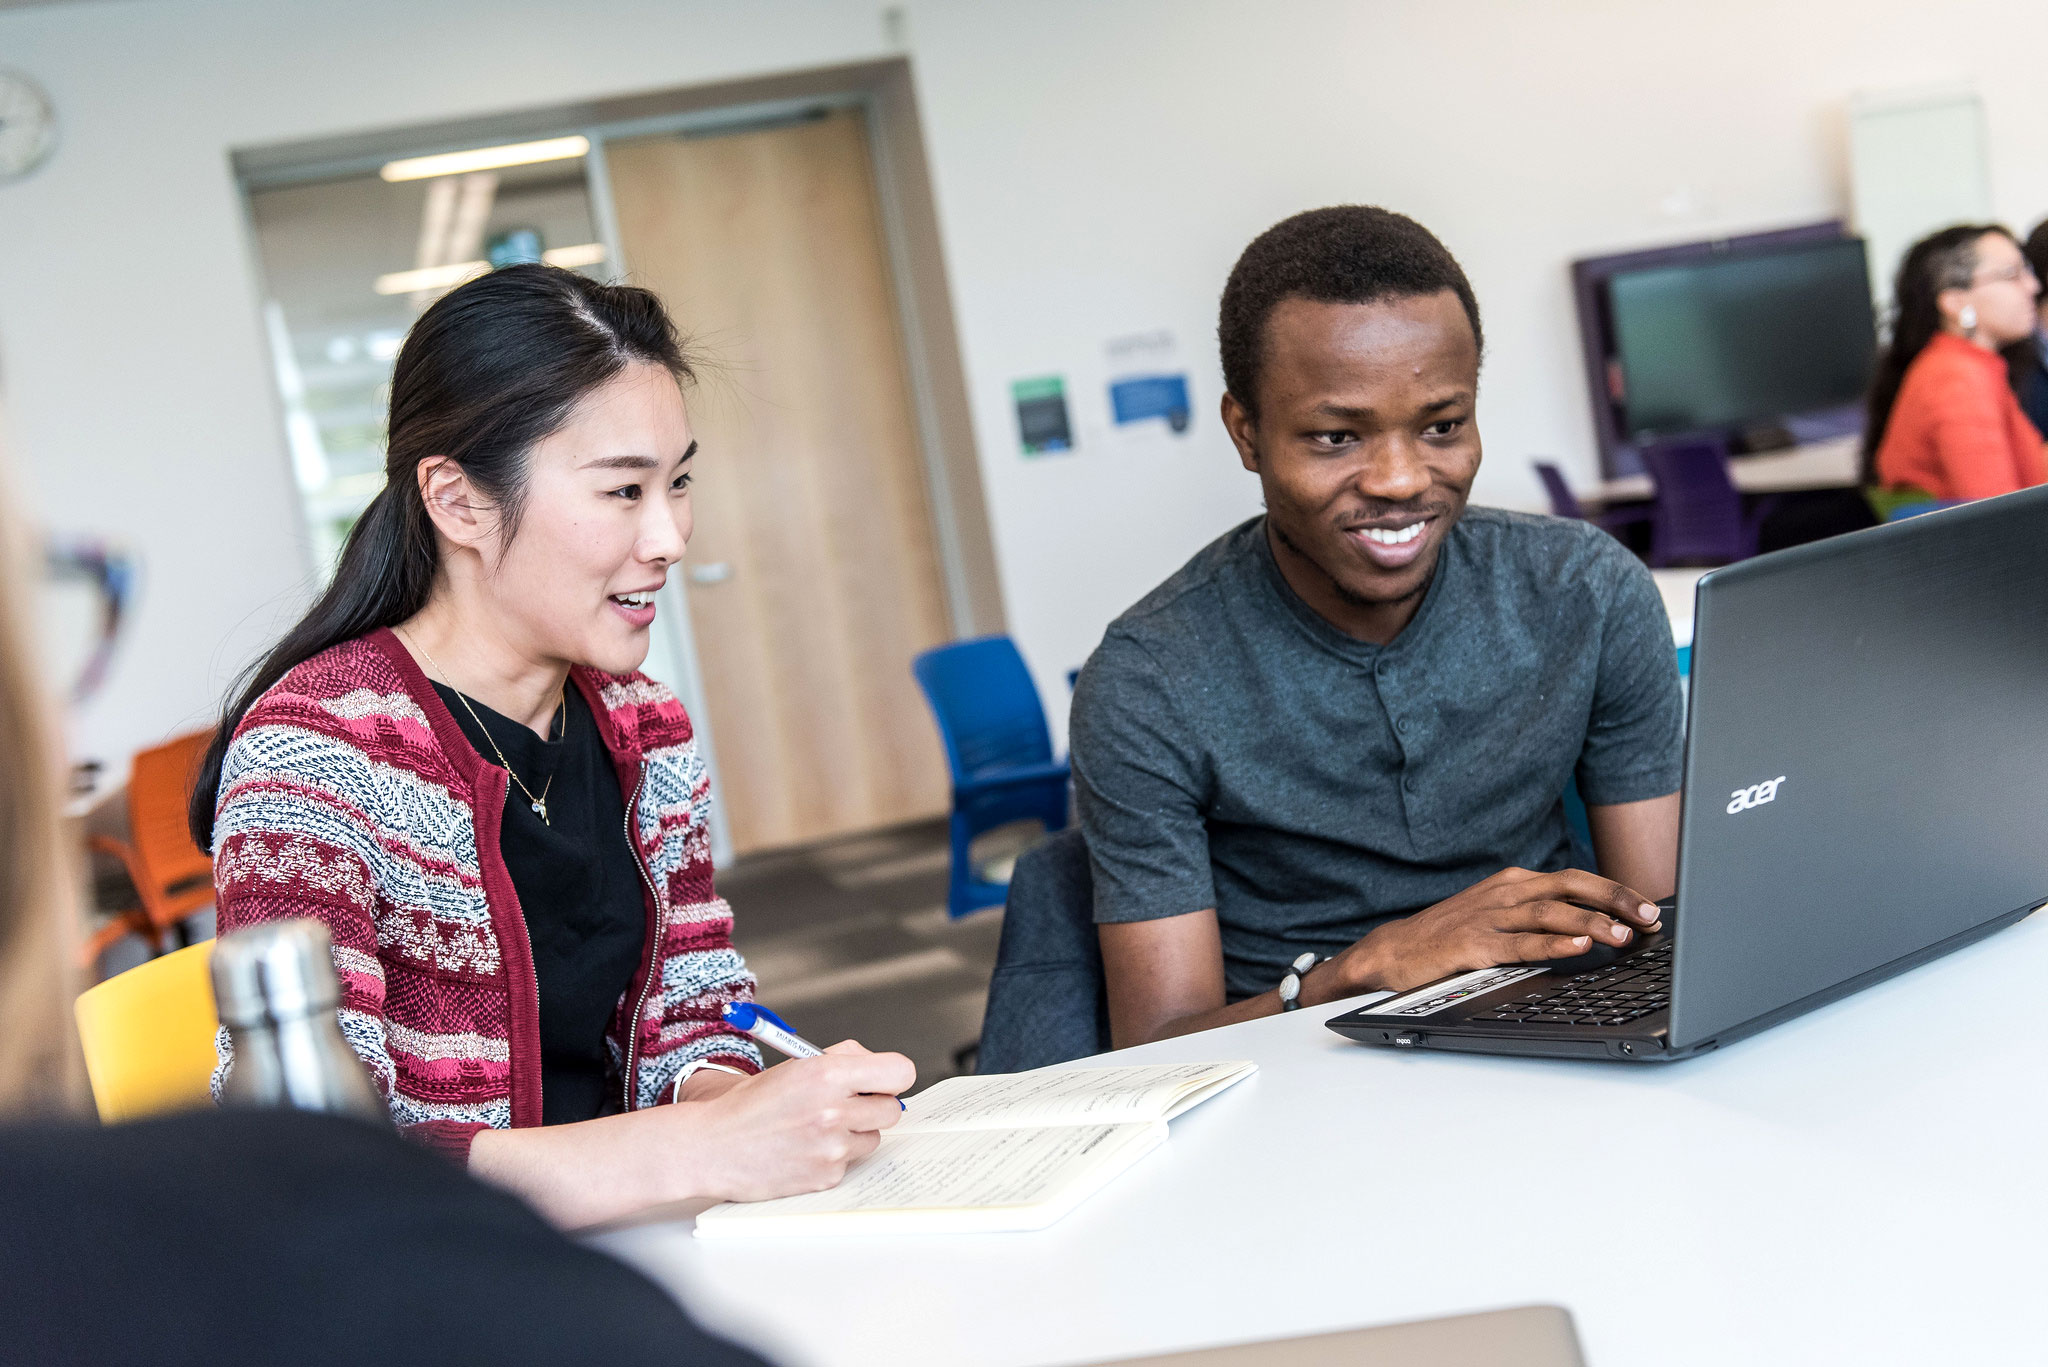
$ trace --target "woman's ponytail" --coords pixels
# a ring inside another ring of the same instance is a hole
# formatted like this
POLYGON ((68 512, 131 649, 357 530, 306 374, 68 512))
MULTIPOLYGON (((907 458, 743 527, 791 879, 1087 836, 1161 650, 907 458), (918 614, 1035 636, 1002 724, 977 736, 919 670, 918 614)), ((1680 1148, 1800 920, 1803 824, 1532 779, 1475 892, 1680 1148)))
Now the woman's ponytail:
POLYGON ((297 625, 238 682, 206 754, 191 797, 188 825, 199 848, 210 850, 224 756, 234 733, 253 704, 296 666, 341 643, 409 620, 427 605, 439 568, 438 542, 418 486, 418 464, 432 455, 446 456, 460 466, 472 485, 497 507, 505 536, 516 530, 531 447, 561 426, 578 401, 632 363, 658 364, 681 381, 693 375, 673 325, 656 296, 640 288, 599 284, 568 270, 522 264, 487 274, 449 293, 421 314, 395 360, 387 431, 386 482, 347 536, 330 584, 297 625))
POLYGON ((436 565, 435 549, 416 485, 388 482, 350 529, 330 584, 307 613, 264 658, 244 674, 203 758, 188 814, 193 837, 202 849, 211 849, 215 807, 224 755, 234 729, 256 700, 298 664, 342 642, 409 619, 424 606, 436 565))

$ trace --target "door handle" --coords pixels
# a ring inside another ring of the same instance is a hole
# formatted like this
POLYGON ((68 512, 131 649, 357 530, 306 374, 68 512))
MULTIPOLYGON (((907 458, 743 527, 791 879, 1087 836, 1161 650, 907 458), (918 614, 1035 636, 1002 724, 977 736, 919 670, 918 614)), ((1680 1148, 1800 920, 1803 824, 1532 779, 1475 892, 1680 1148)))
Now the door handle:
POLYGON ((690 567, 688 573, 691 584, 701 586, 714 586, 723 583, 732 578, 735 568, 728 562, 712 562, 690 567))

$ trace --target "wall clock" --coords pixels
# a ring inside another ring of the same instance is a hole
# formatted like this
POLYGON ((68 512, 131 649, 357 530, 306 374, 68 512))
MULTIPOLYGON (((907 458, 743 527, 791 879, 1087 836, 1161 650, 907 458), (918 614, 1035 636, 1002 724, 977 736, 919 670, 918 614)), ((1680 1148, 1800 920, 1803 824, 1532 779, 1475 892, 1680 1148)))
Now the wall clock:
POLYGON ((47 95, 36 83, 20 73, 0 69, 0 181, 16 179, 26 175, 48 158, 56 143, 55 115, 47 95))

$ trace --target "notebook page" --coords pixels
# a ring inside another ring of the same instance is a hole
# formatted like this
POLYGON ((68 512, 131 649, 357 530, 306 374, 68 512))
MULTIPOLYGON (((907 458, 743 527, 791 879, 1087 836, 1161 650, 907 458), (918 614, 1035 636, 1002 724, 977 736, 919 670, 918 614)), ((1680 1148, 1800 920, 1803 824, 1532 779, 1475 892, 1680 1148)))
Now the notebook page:
POLYGON ((726 1203, 699 1215, 696 1233, 703 1238, 770 1236, 786 1234, 1031 1229, 1049 1224, 1165 1139, 1165 1125, 1156 1124, 1075 1126, 1033 1130, 992 1130, 886 1134, 876 1151, 852 1167, 838 1188, 753 1203, 726 1203))
POLYGON ((1227 1065, 1231 1071, 1214 1070, 1210 1075, 1189 1080, 1171 1101, 1163 1118, 1171 1120, 1256 1072, 1256 1063, 1245 1062, 1239 1065, 1227 1065))
POLYGON ((1041 1071, 946 1079, 908 1100, 905 1115, 890 1133, 1034 1126, 1116 1123, 1164 1120, 1253 1072, 1257 1065, 1244 1061, 1041 1071))

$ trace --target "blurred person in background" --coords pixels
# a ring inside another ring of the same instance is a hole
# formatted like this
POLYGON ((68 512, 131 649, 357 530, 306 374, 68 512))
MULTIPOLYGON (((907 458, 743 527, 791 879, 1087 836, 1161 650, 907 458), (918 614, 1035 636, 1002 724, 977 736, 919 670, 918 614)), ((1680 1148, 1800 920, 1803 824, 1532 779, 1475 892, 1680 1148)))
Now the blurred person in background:
POLYGON ((74 1110, 84 1090, 82 1060, 69 1041, 68 1011, 80 983, 73 981, 73 935, 80 921, 79 891, 61 814, 63 765, 60 748, 44 714, 44 686, 26 643, 33 639, 30 587, 35 581, 30 541, 16 520, 17 502, 10 485, 0 482, 0 1108, 13 1115, 62 1115, 74 1110))
MULTIPOLYGON (((672 322, 655 295, 540 264, 491 272, 448 293, 420 315, 397 356, 390 390, 386 485, 351 530, 329 589, 250 675, 226 710, 192 796, 193 837, 212 853, 221 931, 281 917, 316 917, 329 927, 341 987, 340 1026, 407 1134, 519 1193, 565 1226, 590 1224, 659 1204, 702 1198, 752 1200, 831 1187, 894 1121, 915 1072, 908 1059, 847 1044, 763 1072, 754 1042, 722 1021, 721 1007, 752 995, 753 980, 730 941, 731 910, 712 888, 706 775, 687 715, 671 690, 642 673, 658 594, 693 531, 689 484, 697 450, 681 388, 693 376, 672 322)), ((224 1031, 217 1088, 235 1063, 224 1031)))
POLYGON ((78 1055, 68 1024, 77 900, 60 807, 59 753, 29 649, 25 603, 33 580, 12 498, 0 489, 0 1230, 0 1357, 16 1362, 124 1367, 214 1364, 548 1364, 688 1363, 711 1367, 759 1367, 758 1358, 705 1335, 657 1287, 620 1263, 572 1243, 519 1201, 381 1128, 335 1117, 287 1111, 199 1112, 102 1128, 79 1116, 78 1055))
POLYGON ((1869 397, 1864 444, 1866 482, 1881 513, 1908 502, 1964 500, 1994 496, 2048 481, 2042 434, 2022 411, 2011 387, 2002 351, 2031 337, 2037 328, 2040 283, 2011 233, 1994 225, 1960 225, 1941 230, 1917 242, 1904 257, 1894 284, 1895 316, 1888 345, 1880 355, 1869 397))
MULTIPOLYGON (((2037 430, 2048 433, 2048 296, 2037 301, 2036 324, 2033 333, 2008 351, 2013 387, 2023 410, 2037 430)), ((2023 253, 2037 280, 2048 281, 2048 218, 2034 227, 2023 246, 2023 253)))

